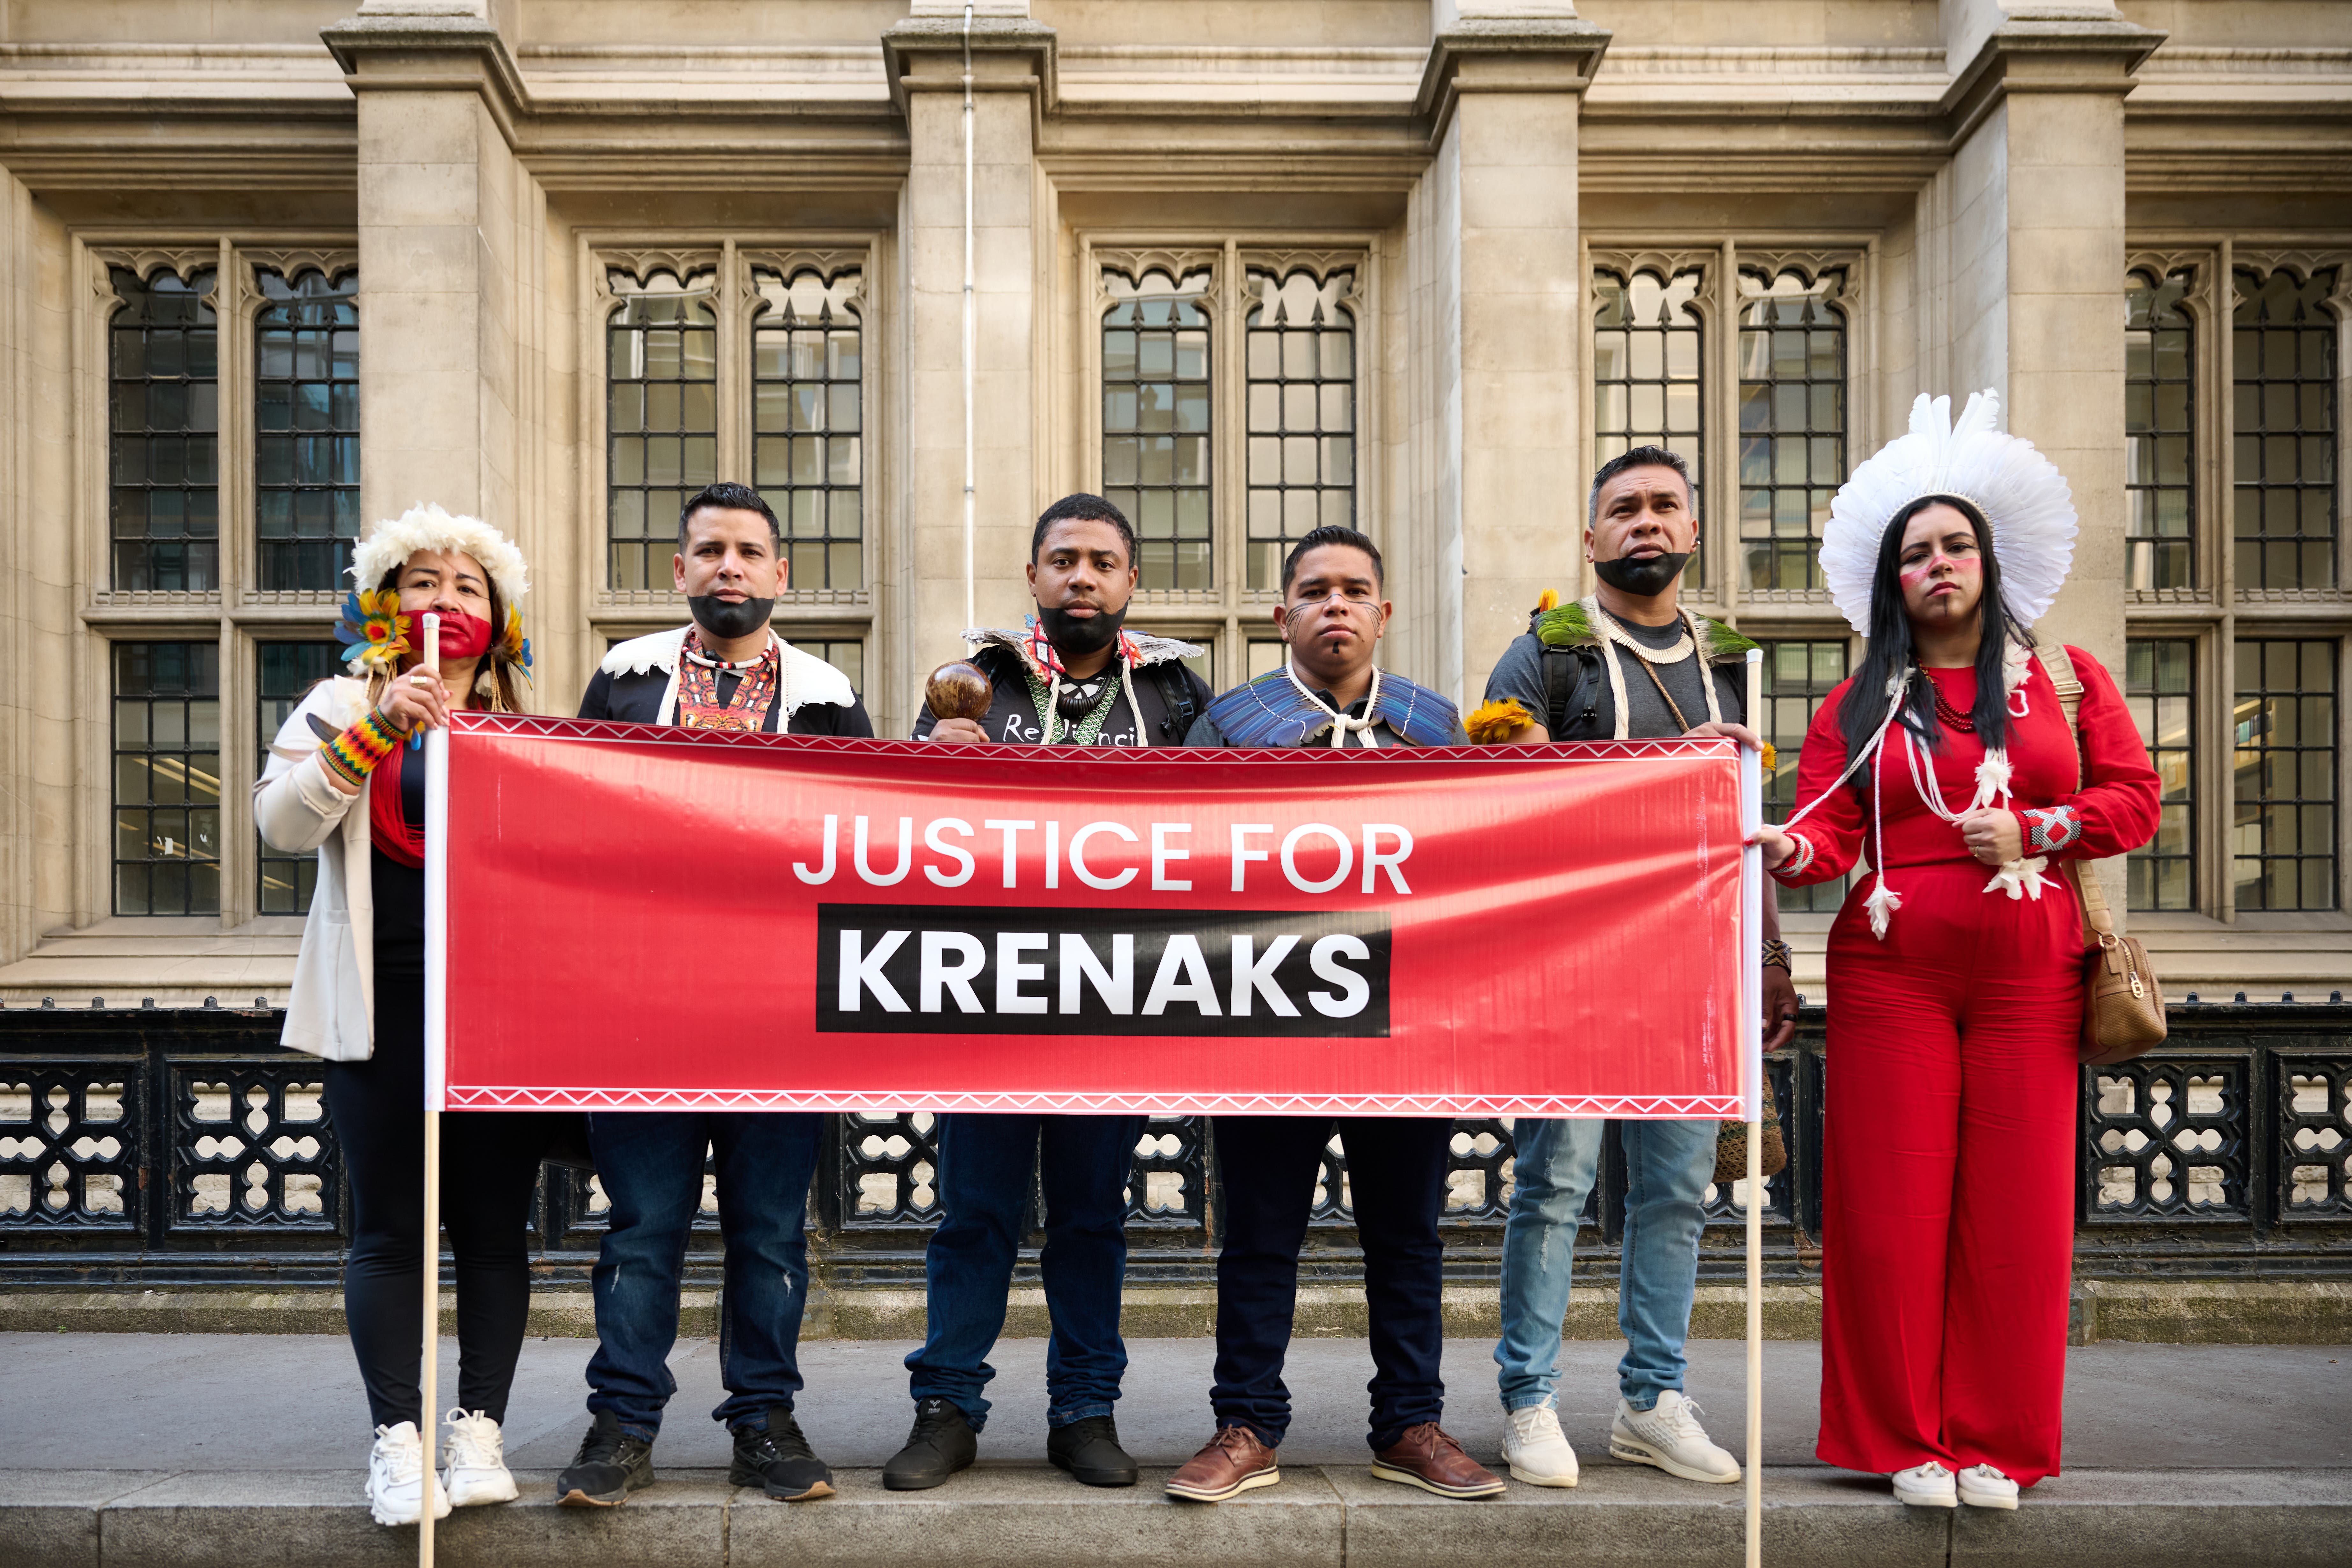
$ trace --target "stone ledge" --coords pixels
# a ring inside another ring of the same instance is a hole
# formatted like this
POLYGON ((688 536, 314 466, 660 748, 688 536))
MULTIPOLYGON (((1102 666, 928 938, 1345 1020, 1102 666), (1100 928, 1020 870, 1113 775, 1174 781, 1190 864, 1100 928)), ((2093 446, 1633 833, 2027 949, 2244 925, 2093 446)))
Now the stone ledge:
MULTIPOLYGON (((522 1501, 457 1513, 436 1529, 436 1558, 453 1568, 590 1568, 657 1559, 669 1568, 761 1560, 824 1566, 947 1559, 964 1568, 1052 1568, 1120 1561, 1213 1561, 1240 1568, 1487 1568, 1503 1562, 1659 1563, 1662 1541, 1677 1564, 1731 1567, 1743 1560, 1741 1489, 1696 1487, 1632 1467, 1595 1466, 1572 1491, 1516 1485, 1493 1503, 1462 1503, 1375 1481, 1360 1467, 1294 1467, 1279 1484, 1216 1508, 1171 1503, 1159 1489, 1169 1471, 1151 1468, 1135 1489, 1090 1490, 1044 1467, 983 1466, 929 1493, 887 1493, 875 1469, 843 1470, 836 1499, 789 1506, 725 1484, 722 1471, 672 1471, 622 1509, 579 1512, 552 1507, 551 1472, 521 1472, 522 1501)), ((1906 1510, 1878 1480, 1804 1466, 1765 1472, 1764 1544, 1768 1560, 1823 1568, 1899 1568, 1965 1563, 2065 1568, 2129 1563, 2135 1568, 2296 1568, 2341 1562, 2341 1542, 2352 1534, 2352 1471, 2079 1471, 2042 1483, 2015 1514, 1906 1510)), ((14 1568, 107 1568, 130 1563, 214 1568, 414 1562, 415 1531, 380 1529, 368 1521, 358 1471, 234 1472, 9 1471, 0 1477, 0 1559, 14 1568)))
MULTIPOLYGON (((2352 1281, 2167 1282, 2084 1279, 2074 1287, 2070 1343, 2113 1342, 2196 1344, 2321 1344, 2352 1342, 2352 1281)), ((341 1290, 308 1289, 267 1291, 215 1288, 173 1290, 25 1290, 0 1294, 0 1331, 299 1333, 343 1334, 341 1290)), ((920 1340, 926 1328, 923 1294, 914 1289, 818 1287, 810 1293, 803 1340, 920 1340)), ((1212 1286, 1129 1286, 1121 1315, 1124 1332, 1134 1339, 1204 1337, 1213 1332, 1215 1293, 1212 1286)), ((1369 1327, 1361 1291, 1353 1286, 1315 1286, 1299 1290, 1296 1333, 1309 1338, 1362 1338, 1369 1327)), ((1777 1341, 1816 1341, 1821 1335, 1821 1293, 1818 1285, 1767 1285, 1763 1337, 1777 1341)), ((528 1332, 538 1337, 593 1337, 593 1304, 584 1288, 534 1292, 528 1332)), ((1692 1338, 1738 1340, 1745 1334, 1745 1293, 1738 1286, 1700 1285, 1690 1326, 1692 1338)), ((1449 1287, 1444 1293, 1445 1334, 1452 1338, 1492 1338, 1500 1331, 1496 1299, 1491 1287, 1449 1287)), ((1616 1289, 1579 1287, 1563 1326, 1569 1340, 1618 1339, 1616 1289)), ((1049 1327, 1042 1290, 1033 1287, 1013 1290, 1005 1324, 1006 1338, 1045 1338, 1049 1327)), ((684 1295, 679 1332, 687 1338, 716 1334, 717 1292, 688 1289, 684 1295)), ((444 1292, 443 1331, 455 1334, 454 1294, 444 1292)))

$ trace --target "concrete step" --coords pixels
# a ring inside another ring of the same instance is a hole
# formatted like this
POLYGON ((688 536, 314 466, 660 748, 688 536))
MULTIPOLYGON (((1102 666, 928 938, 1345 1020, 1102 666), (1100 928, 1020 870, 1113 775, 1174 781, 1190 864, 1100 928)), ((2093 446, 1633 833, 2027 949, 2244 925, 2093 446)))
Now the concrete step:
MULTIPOLYGON (((1572 1491, 1517 1485, 1491 1503, 1456 1502, 1375 1479, 1360 1465, 1286 1468, 1282 1483, 1214 1508, 1169 1501, 1159 1468, 1130 1490, 1088 1489, 1042 1466, 982 1466, 929 1493, 885 1492, 877 1469, 842 1471, 836 1498, 793 1506, 726 1485, 724 1470, 672 1470, 624 1508, 591 1511, 552 1506, 552 1471, 525 1472, 522 1501, 460 1511, 436 1528, 436 1561, 454 1568, 593 1568, 638 1563, 681 1568, 775 1562, 805 1568, 950 1562, 961 1568, 1096 1568, 1107 1563, 1213 1563, 1223 1568, 1477 1568, 1540 1563, 1739 1564, 1743 1557, 1742 1489, 1696 1486, 1601 1459, 1572 1491)), ((2042 1482, 2015 1513, 1905 1510, 1882 1482, 1814 1468, 1770 1468, 1764 1479, 1764 1560, 1816 1568, 1903 1568, 1979 1563, 2022 1568, 2342 1568, 2352 1536, 2352 1471, 2080 1471, 2042 1482)), ((0 1477, 0 1563, 11 1568, 284 1568, 414 1563, 417 1532, 373 1525, 354 1471, 241 1472, 17 1471, 0 1477)))
MULTIPOLYGON (((2072 1343, 2339 1344, 2352 1342, 2352 1280, 2172 1281, 2085 1279, 2075 1282, 2072 1308, 2072 1343)), ((39 1289, 0 1292, 0 1331, 174 1333, 341 1334, 346 1331, 340 1289, 194 1288, 184 1289, 39 1289)), ((925 1332, 925 1303, 919 1289, 819 1287, 812 1289, 803 1325, 803 1341, 910 1339, 925 1332)), ((1129 1285, 1121 1320, 1129 1338, 1192 1337, 1213 1332, 1215 1291, 1210 1285, 1129 1285)), ((1358 1285, 1311 1285, 1299 1290, 1296 1331, 1306 1336, 1360 1337, 1368 1331, 1364 1295, 1358 1285)), ((1810 1284, 1764 1287, 1764 1336, 1774 1341, 1815 1341, 1821 1333, 1821 1289, 1810 1284)), ((586 1289, 556 1288, 533 1292, 530 1331, 534 1336, 593 1337, 593 1305, 586 1289)), ((1694 1337, 1736 1338, 1745 1333, 1745 1287, 1702 1283, 1691 1318, 1694 1337)), ((1494 1337, 1499 1329, 1496 1291, 1488 1287, 1447 1287, 1444 1304, 1449 1337, 1494 1337)), ((1579 1284, 1563 1329, 1572 1341, 1618 1338, 1616 1289, 1579 1284)), ((1050 1331, 1043 1289, 1027 1286, 1010 1292, 1006 1336, 1041 1339, 1050 1331)), ((689 1289, 681 1302, 681 1331, 691 1336, 716 1333, 716 1291, 689 1289)), ((444 1331, 455 1332, 455 1296, 444 1291, 444 1331)))

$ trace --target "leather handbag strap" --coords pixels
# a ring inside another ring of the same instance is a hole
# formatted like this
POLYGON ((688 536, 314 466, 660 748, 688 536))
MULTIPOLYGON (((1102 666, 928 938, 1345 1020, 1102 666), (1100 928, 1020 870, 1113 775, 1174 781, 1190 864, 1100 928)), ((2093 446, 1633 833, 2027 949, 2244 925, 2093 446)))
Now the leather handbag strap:
MULTIPOLYGON (((2063 646, 2054 643, 2036 649, 2036 656, 2053 685, 2065 720, 2075 742, 2076 787, 2079 792, 2089 772, 2078 719, 2084 687, 2077 676, 2070 655, 2063 646)), ((2103 887, 2095 875, 2085 875, 2078 859, 2067 867, 2077 890, 2084 919, 2084 941, 2087 949, 2115 936, 2113 918, 2103 887)))

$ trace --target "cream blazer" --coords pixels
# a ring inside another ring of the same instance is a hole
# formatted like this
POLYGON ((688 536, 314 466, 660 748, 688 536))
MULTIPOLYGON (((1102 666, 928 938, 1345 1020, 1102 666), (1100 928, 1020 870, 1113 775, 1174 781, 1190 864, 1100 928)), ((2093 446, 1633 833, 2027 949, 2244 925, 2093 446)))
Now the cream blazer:
POLYGON ((321 754, 321 741, 309 721, 313 715, 338 732, 358 721, 368 707, 363 680, 334 676, 313 688, 285 722, 270 746, 269 760, 255 789, 255 815, 261 837, 280 853, 318 852, 319 874, 296 965, 281 1039, 282 1045, 331 1061, 363 1061, 373 1055, 373 919, 369 795, 372 780, 355 795, 345 795, 331 780, 321 754))

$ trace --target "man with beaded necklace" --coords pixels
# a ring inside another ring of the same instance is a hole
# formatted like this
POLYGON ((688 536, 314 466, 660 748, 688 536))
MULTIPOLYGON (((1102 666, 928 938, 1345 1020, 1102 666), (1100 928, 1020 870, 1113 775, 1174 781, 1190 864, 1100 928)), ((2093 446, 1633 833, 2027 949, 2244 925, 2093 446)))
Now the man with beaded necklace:
MULTIPOLYGON (((1124 1276, 1126 1198, 1143 1116, 948 1113, 938 1118, 938 1178, 944 1219, 927 1247, 927 1342, 907 1360, 917 1414, 907 1442, 883 1471, 887 1489, 929 1489, 972 1463, 990 1405, 983 1391, 994 1373, 984 1359, 1002 1330, 1034 1171, 1044 1200, 1043 1282, 1052 1331, 1047 1363, 1048 1460, 1088 1486, 1133 1486, 1138 1467, 1119 1444, 1112 1414, 1127 1360, 1118 1325, 1124 1276)), ((1039 517, 1025 573, 1038 609, 1020 630, 967 630, 973 662, 991 680, 992 707, 981 720, 920 718, 916 740, 962 744, 1002 742, 1084 747, 1178 745, 1209 698, 1206 685, 1181 661, 1201 650, 1178 641, 1126 631, 1122 622, 1139 579, 1135 532, 1118 508, 1097 495, 1071 494, 1039 517)))
MULTIPOLYGON (((1664 448, 1642 446, 1612 459, 1594 476, 1585 553, 1599 582, 1594 595, 1573 605, 1543 605, 1490 675, 1484 705, 1468 719, 1471 736, 1487 744, 1720 734, 1759 744, 1746 725, 1744 665, 1749 639, 1677 604, 1679 578, 1698 540, 1689 475, 1682 458, 1664 448)), ((1622 1122, 1628 1177, 1619 1317, 1628 1342, 1609 1441, 1612 1456, 1696 1481, 1727 1483, 1741 1479, 1738 1462, 1708 1438, 1682 1387, 1706 1192, 1714 1174, 1719 1122, 1668 1120, 1622 1122)), ((1561 1325, 1568 1306, 1575 1239, 1600 1162, 1604 1121, 1518 1119, 1514 1186, 1501 1269, 1501 1335, 1495 1352, 1507 1419, 1502 1455, 1516 1479, 1543 1486, 1575 1487, 1579 1464, 1555 1410, 1561 1325)), ((1777 1048, 1792 1034, 1796 1002, 1773 900, 1764 900, 1764 1048, 1777 1048)))

